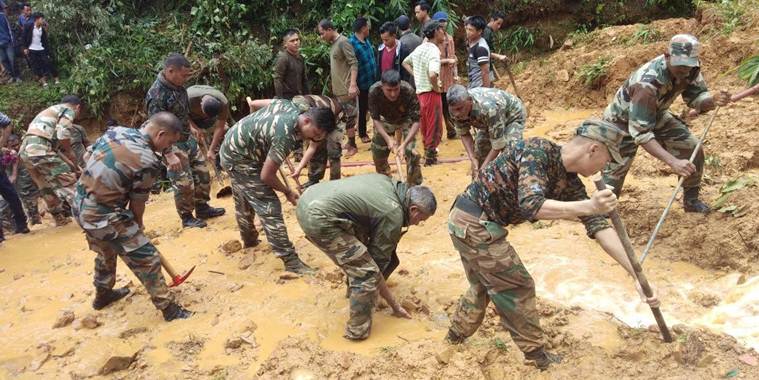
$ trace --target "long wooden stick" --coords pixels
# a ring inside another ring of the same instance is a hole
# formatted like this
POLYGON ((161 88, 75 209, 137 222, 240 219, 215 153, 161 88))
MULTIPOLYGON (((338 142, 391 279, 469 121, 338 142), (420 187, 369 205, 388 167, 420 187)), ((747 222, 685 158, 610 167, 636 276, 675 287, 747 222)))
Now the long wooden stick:
POLYGON ((406 178, 400 158, 397 153, 397 150, 402 142, 403 138, 402 131, 403 130, 399 129, 395 131, 394 136, 397 142, 396 149, 395 159, 398 173, 399 177, 402 182, 406 182, 406 178))
MULTIPOLYGON (((289 169, 291 173, 295 173, 295 170, 293 165, 289 158, 290 157, 285 157, 285 162, 289 169)), ((302 194, 302 186, 298 178, 299 177, 295 177, 293 178, 297 186, 297 191, 298 189, 299 194, 302 194)))
MULTIPOLYGON (((616 231, 621 241, 628 259, 633 269, 635 277, 642 289, 646 297, 653 297, 653 292, 641 267, 636 259, 634 250, 623 222, 617 210, 613 210, 609 215, 616 231)), ((651 310, 653 314, 662 336, 665 342, 669 343, 673 341, 671 334, 664 319, 659 307, 655 307, 651 306, 651 310)), ((593 181, 599 191, 606 189, 606 185, 601 178, 593 181)))
MULTIPOLYGON (((678 182, 677 186, 673 192, 660 218, 655 227, 638 262, 642 265, 645 259, 653 246, 654 241, 664 222, 672 206, 675 199, 683 184, 686 177, 681 177, 678 182)), ((689 162, 692 163, 699 151, 715 119, 720 108, 721 107, 717 106, 707 126, 704 130, 697 144, 690 157, 689 162)))

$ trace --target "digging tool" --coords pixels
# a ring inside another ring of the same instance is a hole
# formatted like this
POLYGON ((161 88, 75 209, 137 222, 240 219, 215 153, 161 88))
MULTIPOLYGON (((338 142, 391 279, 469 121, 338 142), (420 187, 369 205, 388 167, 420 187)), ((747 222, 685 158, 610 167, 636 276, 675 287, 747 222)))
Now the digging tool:
MULTIPOLYGON (((617 210, 613 210, 609 215, 616 231, 621 241, 628 259, 634 271, 635 277, 642 289, 645 297, 653 297, 653 292, 643 271, 641 266, 636 259, 634 250, 623 222, 617 210)), ((667 326, 659 307, 652 307, 651 309, 664 341, 670 344, 673 340, 671 334, 667 326)), ((606 189, 606 186, 602 179, 597 179, 593 181, 599 191, 606 189)))
POLYGON ((171 278, 173 282, 168 287, 175 287, 181 284, 194 272, 195 266, 189 269, 188 271, 181 275, 176 272, 176 271, 165 258, 162 254, 159 253, 160 260, 161 264, 171 278))
MULTIPOLYGON (((648 241, 639 261, 640 265, 642 265, 653 245, 655 239, 665 220, 678 193, 681 189, 685 179, 685 177, 681 177, 666 206, 651 236, 648 241)), ((721 106, 717 106, 707 126, 704 130, 697 144, 690 157, 689 162, 693 163, 694 159, 701 148, 709 130, 711 127, 721 106)))
MULTIPOLYGON (((290 157, 285 157, 285 162, 289 169, 291 173, 295 173, 295 170, 293 165, 289 158, 290 157)), ((297 188, 300 194, 302 194, 302 186, 298 178, 296 177, 293 178, 297 186, 297 188)))
MULTIPOLYGON (((403 170, 402 164, 400 158, 396 152, 395 157, 395 158, 397 169, 400 179, 402 182, 406 182, 405 174, 403 170)), ((400 129, 396 130, 394 136, 396 140, 397 145, 396 146, 396 150, 400 147, 402 140, 402 132, 400 129)))
MULTIPOLYGON (((224 181, 221 176, 216 167, 215 163, 208 163, 213 169, 214 177, 219 184, 221 188, 216 194, 216 198, 221 198, 226 197, 232 195, 232 191, 231 186, 225 185, 224 181)), ((199 144, 202 154, 207 157, 208 148, 204 139, 200 139, 199 144)))
MULTIPOLYGON (((280 166, 278 170, 281 177, 282 177, 284 184, 288 191, 292 191, 292 189, 286 175, 283 170, 281 166, 280 166)), ((298 190, 299 194, 302 194, 299 188, 298 190)))

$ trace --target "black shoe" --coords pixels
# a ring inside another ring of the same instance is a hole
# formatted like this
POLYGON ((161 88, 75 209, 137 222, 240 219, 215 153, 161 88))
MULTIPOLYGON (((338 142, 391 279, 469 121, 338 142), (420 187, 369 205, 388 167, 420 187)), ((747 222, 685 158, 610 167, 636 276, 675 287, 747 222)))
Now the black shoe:
POLYGON ((123 287, 124 288, 112 289, 97 288, 96 296, 93 302, 92 307, 96 310, 100 310, 104 308, 112 303, 121 299, 128 295, 130 292, 129 288, 123 287))
POLYGON ((261 240, 257 239, 249 240, 243 239, 243 248, 253 248, 257 246, 261 243, 261 240))
POLYGON ((224 215, 226 210, 223 208, 218 208, 212 207, 206 204, 196 206, 196 214, 197 218, 204 219, 208 219, 224 215))
POLYGON ((562 359, 561 355, 554 354, 546 351, 542 348, 537 349, 537 350, 525 353, 525 359, 533 362, 536 367, 542 371, 547 369, 551 364, 556 364, 561 363, 562 359))
POLYGON ((182 224, 183 228, 203 228, 207 226, 207 224, 205 221, 193 217, 192 214, 185 214, 181 216, 182 224))
POLYGON ((708 214, 712 211, 709 206, 699 199, 699 188, 684 189, 684 198, 683 200, 685 212, 694 213, 708 214))
POLYGON ((455 131, 451 133, 448 133, 447 135, 447 139, 450 140, 456 139, 458 137, 455 131))
POLYGON ((192 316, 194 313, 185 309, 181 306, 173 302, 172 301, 165 309, 161 310, 165 321, 172 321, 178 319, 186 319, 192 316))
POLYGON ((461 336, 450 329, 449 329, 445 339, 448 343, 453 344, 462 344, 466 339, 466 337, 461 336))
POLYGON ((296 255, 292 255, 282 259, 285 265, 285 270, 291 272, 299 274, 311 274, 315 272, 315 270, 306 264, 296 255))
POLYGON ((31 225, 37 225, 42 224, 41 218, 39 216, 35 216, 37 217, 31 219, 30 222, 31 225))
POLYGON ((25 225, 20 228, 17 227, 14 231, 18 234, 25 234, 30 233, 30 230, 27 225, 25 225))

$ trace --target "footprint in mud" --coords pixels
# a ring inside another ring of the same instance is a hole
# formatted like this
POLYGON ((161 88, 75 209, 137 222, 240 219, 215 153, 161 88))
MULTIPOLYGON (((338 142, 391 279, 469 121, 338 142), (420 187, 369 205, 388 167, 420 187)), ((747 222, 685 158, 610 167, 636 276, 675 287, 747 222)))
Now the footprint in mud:
POLYGON ((178 341, 180 342, 173 341, 168 343, 167 346, 172 353, 177 359, 185 361, 194 359, 202 350, 205 344, 206 339, 190 334, 185 341, 178 341))

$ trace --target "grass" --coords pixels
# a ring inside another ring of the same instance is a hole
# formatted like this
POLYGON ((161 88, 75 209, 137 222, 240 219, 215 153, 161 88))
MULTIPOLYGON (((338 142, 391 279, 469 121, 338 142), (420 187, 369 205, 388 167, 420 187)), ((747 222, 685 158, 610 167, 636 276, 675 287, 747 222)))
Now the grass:
POLYGON ((578 74, 586 87, 593 88, 598 88, 602 79, 606 76, 608 69, 609 59, 605 57, 600 58, 594 63, 581 66, 578 74))
POLYGON ((648 44, 659 40, 663 36, 660 32, 653 27, 649 25, 640 25, 627 42, 628 45, 632 45, 640 43, 643 44, 648 44))
POLYGON ((21 83, 0 85, 0 111, 8 115, 13 121, 12 125, 15 131, 25 131, 27 125, 39 111, 59 101, 62 96, 60 87, 51 84, 49 88, 43 88, 36 82, 28 80, 21 83))

